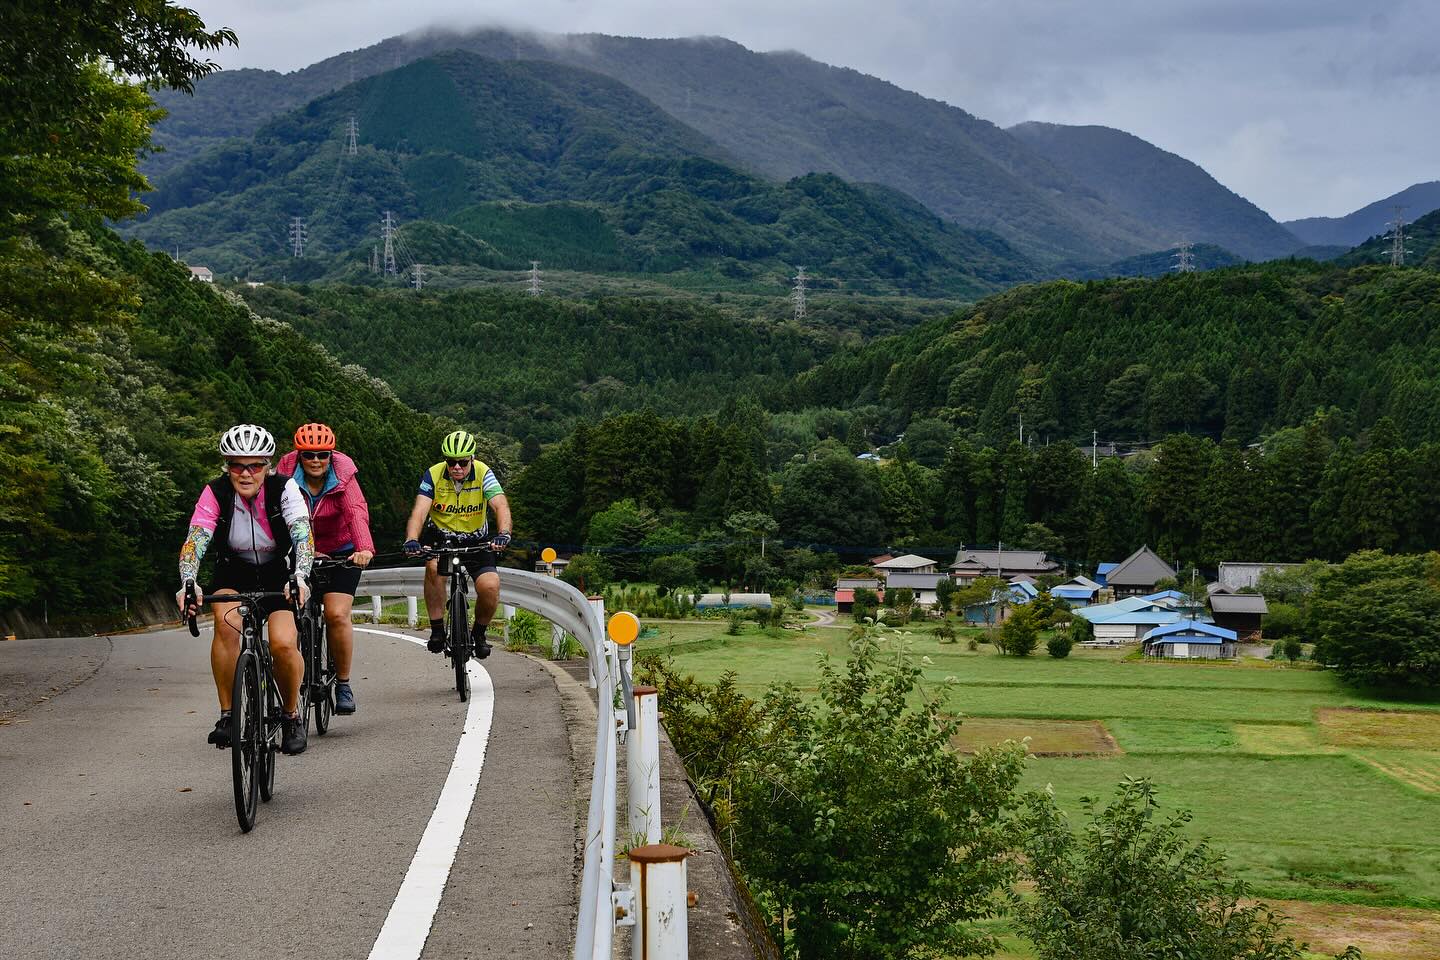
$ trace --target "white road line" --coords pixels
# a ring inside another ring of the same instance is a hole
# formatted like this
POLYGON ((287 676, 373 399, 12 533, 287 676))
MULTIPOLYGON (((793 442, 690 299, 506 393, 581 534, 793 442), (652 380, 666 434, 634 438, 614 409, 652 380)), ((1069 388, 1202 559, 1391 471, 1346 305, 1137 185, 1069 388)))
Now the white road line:
MULTIPOLYGON (((494 688, 487 671, 473 660, 468 663, 472 689, 464 729, 447 779, 396 897, 370 953, 369 960, 419 960, 445 888, 479 782, 493 716, 494 688)), ((357 627, 355 631, 400 639, 423 645, 425 641, 407 634, 357 627)))

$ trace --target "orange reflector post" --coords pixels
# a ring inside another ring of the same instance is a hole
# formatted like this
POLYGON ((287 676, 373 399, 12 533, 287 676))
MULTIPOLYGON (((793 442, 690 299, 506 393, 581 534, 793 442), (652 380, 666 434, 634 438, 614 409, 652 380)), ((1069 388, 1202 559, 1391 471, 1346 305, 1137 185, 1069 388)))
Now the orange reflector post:
POLYGON ((558 556, 556 552, 552 547, 547 547, 542 550, 541 555, 542 561, 548 564, 554 562, 558 556))
POLYGON ((607 630, 610 637, 618 646, 630 646, 638 636, 640 629, 639 619, 632 613, 625 611, 615 613, 609 620, 607 630))

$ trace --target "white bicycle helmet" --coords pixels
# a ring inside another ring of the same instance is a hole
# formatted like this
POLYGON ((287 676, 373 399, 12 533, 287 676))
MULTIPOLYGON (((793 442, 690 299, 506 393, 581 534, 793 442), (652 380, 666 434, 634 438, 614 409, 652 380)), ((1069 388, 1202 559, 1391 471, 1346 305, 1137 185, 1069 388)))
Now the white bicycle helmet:
POLYGON ((251 424, 240 424, 229 429, 221 437, 219 448, 222 455, 228 457, 272 457, 276 449, 274 437, 262 427, 251 424))

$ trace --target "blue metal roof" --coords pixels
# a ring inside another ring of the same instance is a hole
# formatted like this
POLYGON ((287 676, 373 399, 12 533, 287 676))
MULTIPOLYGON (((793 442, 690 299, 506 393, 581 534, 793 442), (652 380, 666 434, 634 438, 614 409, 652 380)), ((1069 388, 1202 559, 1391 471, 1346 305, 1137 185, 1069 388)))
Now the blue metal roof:
POLYGON ((1141 598, 1150 601, 1173 600, 1183 600, 1188 598, 1180 591, 1171 589, 1171 590, 1160 591, 1141 598))
POLYGON ((1118 562, 1105 562, 1097 565, 1097 575, 1104 576, 1113 570, 1119 565, 1118 562))
POLYGON ((1145 633, 1144 640, 1148 641, 1185 633, 1203 635, 1194 637, 1189 642, 1204 643, 1219 643, 1223 641, 1236 641, 1237 632, 1210 623, 1189 619, 1156 628, 1145 633))
POLYGON ((1075 585, 1077 586, 1057 586, 1050 589, 1052 596, 1068 599, 1083 599, 1093 596, 1097 588, 1091 588, 1075 585))

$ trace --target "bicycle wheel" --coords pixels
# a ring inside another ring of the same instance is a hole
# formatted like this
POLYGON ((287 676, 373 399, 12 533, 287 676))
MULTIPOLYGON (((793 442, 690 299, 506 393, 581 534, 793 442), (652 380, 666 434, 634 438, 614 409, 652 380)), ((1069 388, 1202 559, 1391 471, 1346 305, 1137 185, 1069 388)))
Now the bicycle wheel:
POLYGON ((243 651, 238 659, 232 693, 231 737, 232 774, 236 812, 242 832, 248 832, 254 827, 259 781, 259 758, 263 748, 261 741, 263 703, 261 697, 258 665, 255 654, 250 651, 243 651))
POLYGON ((302 718, 308 718, 310 706, 315 686, 318 681, 318 675, 316 659, 314 652, 317 643, 314 612, 311 606, 307 604, 297 621, 297 632, 303 667, 303 674, 300 686, 298 710, 302 718))
POLYGON ((469 637, 466 594, 463 590, 457 589, 452 592, 450 607, 451 651, 452 663, 455 673, 456 688, 462 702, 467 702, 470 694, 470 681, 468 671, 469 649, 469 637))
POLYGON ((261 749, 258 754, 257 778, 259 782, 259 794, 261 800, 268 803, 273 796, 277 753, 277 740, 280 735, 282 712, 273 676, 267 674, 262 680, 263 699, 265 708, 261 739, 261 749))
POLYGON ((313 665, 315 680, 311 698, 317 735, 323 735, 327 732, 334 706, 334 675, 333 666, 329 662, 325 627, 322 619, 314 632, 313 665))

